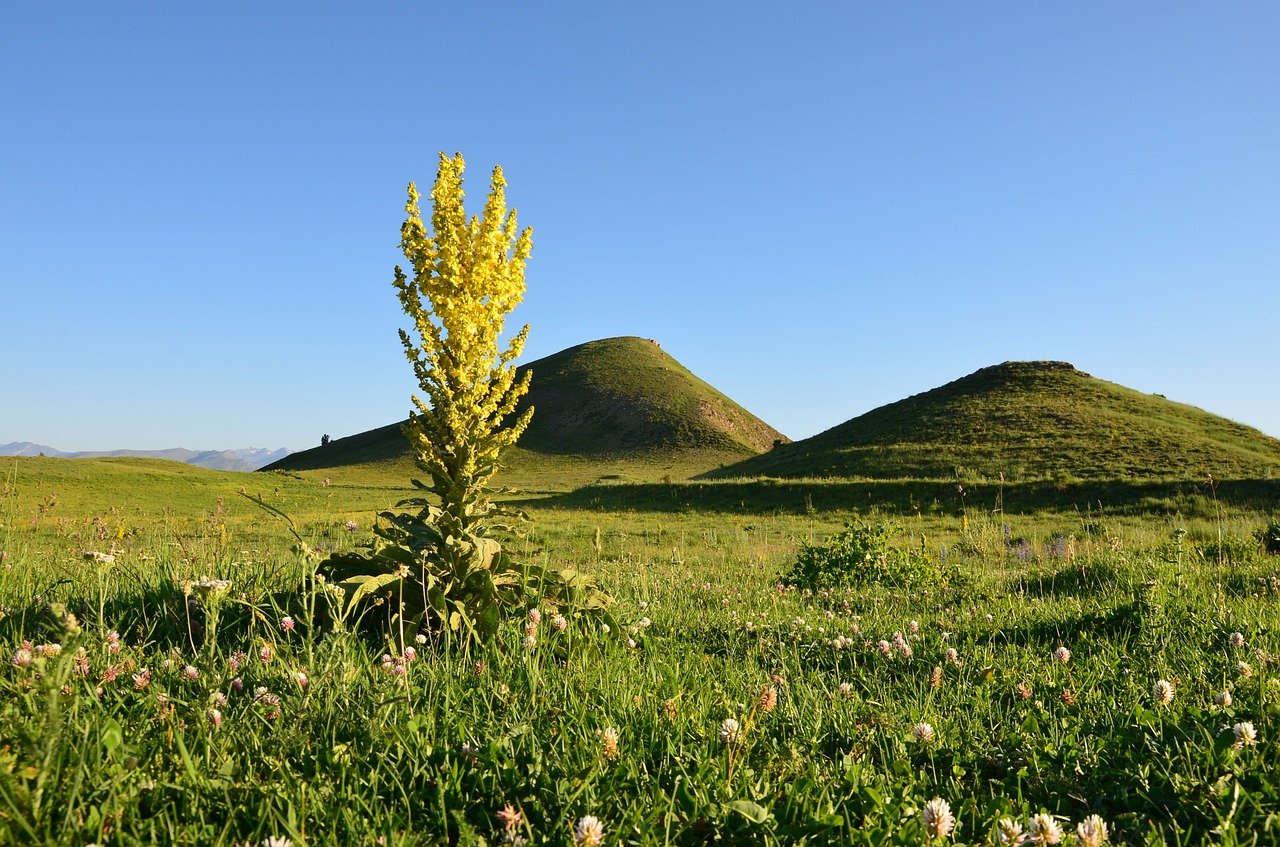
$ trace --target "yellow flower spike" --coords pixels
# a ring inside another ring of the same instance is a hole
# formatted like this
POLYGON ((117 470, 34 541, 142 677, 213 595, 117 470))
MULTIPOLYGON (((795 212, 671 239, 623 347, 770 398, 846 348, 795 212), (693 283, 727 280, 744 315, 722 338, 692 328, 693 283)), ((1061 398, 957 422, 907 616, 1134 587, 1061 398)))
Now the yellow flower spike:
POLYGON ((485 487, 496 470, 499 451, 517 440, 529 423, 532 408, 513 421, 509 420, 529 386, 529 374, 518 380, 513 362, 522 351, 529 331, 526 325, 501 349, 498 342, 506 316, 523 299, 525 265, 533 247, 531 229, 518 230, 516 210, 508 210, 505 197, 506 179, 500 167, 494 167, 482 215, 467 217, 464 208, 463 175, 466 166, 460 153, 451 158, 442 153, 431 193, 430 233, 418 208, 422 196, 411 182, 400 239, 409 272, 397 265, 393 281, 401 304, 414 326, 399 335, 423 394, 414 398, 406 433, 418 456, 418 465, 430 474, 443 509, 459 537, 485 514, 485 487))

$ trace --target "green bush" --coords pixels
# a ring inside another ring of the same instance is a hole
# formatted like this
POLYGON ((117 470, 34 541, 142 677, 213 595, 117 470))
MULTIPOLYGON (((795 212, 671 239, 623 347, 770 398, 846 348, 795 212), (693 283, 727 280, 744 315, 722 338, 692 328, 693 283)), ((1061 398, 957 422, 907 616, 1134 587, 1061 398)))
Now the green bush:
POLYGON ((1258 541, 1252 537, 1244 538, 1236 538, 1228 536, 1220 540, 1216 540, 1197 545, 1197 550, 1205 563, 1214 563, 1220 559, 1224 562, 1236 564, 1242 564, 1252 560, 1258 553, 1258 541))
POLYGON ((904 550, 892 545, 889 540, 902 530, 886 522, 877 526, 846 524, 845 530, 827 539, 826 543, 818 545, 802 542, 796 562, 782 580, 785 585, 811 589, 884 585, 896 587, 941 586, 954 582, 959 572, 939 564, 924 550, 904 550))
POLYGON ((1258 531, 1259 538, 1268 554, 1275 555, 1280 555, 1280 518, 1272 518, 1269 522, 1266 527, 1258 531))

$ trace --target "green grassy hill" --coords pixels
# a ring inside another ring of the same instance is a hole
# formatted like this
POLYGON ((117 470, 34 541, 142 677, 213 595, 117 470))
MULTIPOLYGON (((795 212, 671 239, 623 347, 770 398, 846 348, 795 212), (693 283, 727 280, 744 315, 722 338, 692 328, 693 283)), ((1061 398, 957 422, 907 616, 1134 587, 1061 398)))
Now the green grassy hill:
MULTIPOLYGON (((506 470, 499 481, 524 487, 563 487, 612 477, 622 480, 685 477, 765 451, 787 438, 696 376, 649 339, 622 337, 587 342, 520 367, 533 372, 530 391, 520 407, 534 406, 533 420, 517 445, 503 457, 506 470)), ((398 422, 286 457, 263 470, 330 471, 341 468, 377 476, 412 473, 412 458, 398 422)))
POLYGON ((707 478, 782 477, 901 479, 995 479, 1002 473, 1007 480, 1134 479, 1260 478, 1280 477, 1280 442, 1254 429, 1191 407, 1095 378, 1061 362, 1008 362, 987 368, 940 387, 876 409, 815 436, 704 474, 707 478))

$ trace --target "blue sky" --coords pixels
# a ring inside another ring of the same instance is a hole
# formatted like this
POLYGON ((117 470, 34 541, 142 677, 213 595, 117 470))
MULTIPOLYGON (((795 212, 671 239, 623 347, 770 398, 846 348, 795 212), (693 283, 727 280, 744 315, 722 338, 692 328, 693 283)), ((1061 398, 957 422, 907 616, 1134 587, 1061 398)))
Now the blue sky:
POLYGON ((493 164, 502 164, 522 223, 535 229, 526 299, 509 321, 532 326, 525 362, 591 339, 620 335, 651 337, 694 372, 794 439, 809 436, 876 407, 1009 359, 1061 359, 1101 378, 1192 404, 1280 436, 1276 329, 1280 316, 1280 7, 1273 3, 676 3, 419 3, 6 3, 0 11, 0 354, 7 369, 0 408, 0 443, 28 439, 60 449, 306 447, 402 419, 415 386, 395 333, 404 323, 391 284, 407 182, 430 185, 440 150, 467 158, 469 198, 480 202, 493 164))

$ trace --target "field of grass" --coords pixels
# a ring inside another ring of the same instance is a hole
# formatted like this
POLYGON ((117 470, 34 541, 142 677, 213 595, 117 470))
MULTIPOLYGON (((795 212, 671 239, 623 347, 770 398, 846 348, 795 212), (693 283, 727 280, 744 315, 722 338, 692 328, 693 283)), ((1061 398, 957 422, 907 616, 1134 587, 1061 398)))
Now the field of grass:
POLYGON ((614 596, 618 629, 607 633, 579 618, 508 621, 495 643, 466 649, 448 641, 415 644, 325 623, 329 595, 293 533, 321 554, 367 541, 374 512, 395 503, 405 487, 373 470, 346 476, 217 473, 161 461, 20 459, 7 466, 0 503, 0 651, 0 845, 261 844, 274 837, 297 845, 590 844, 596 818, 606 844, 1000 844, 1000 823, 1062 827, 1069 842, 1088 815, 1100 815, 1118 844, 1268 844, 1280 841, 1280 560, 1259 543, 1278 497, 1268 483, 1064 490, 932 483, 680 482, 605 480, 571 492, 543 483, 519 502, 535 518, 526 537, 509 545, 519 558, 584 567, 614 596), (778 585, 804 543, 818 545, 847 524, 897 523, 896 547, 938 565, 936 583, 911 584, 890 574, 859 588, 809 591, 778 585))

